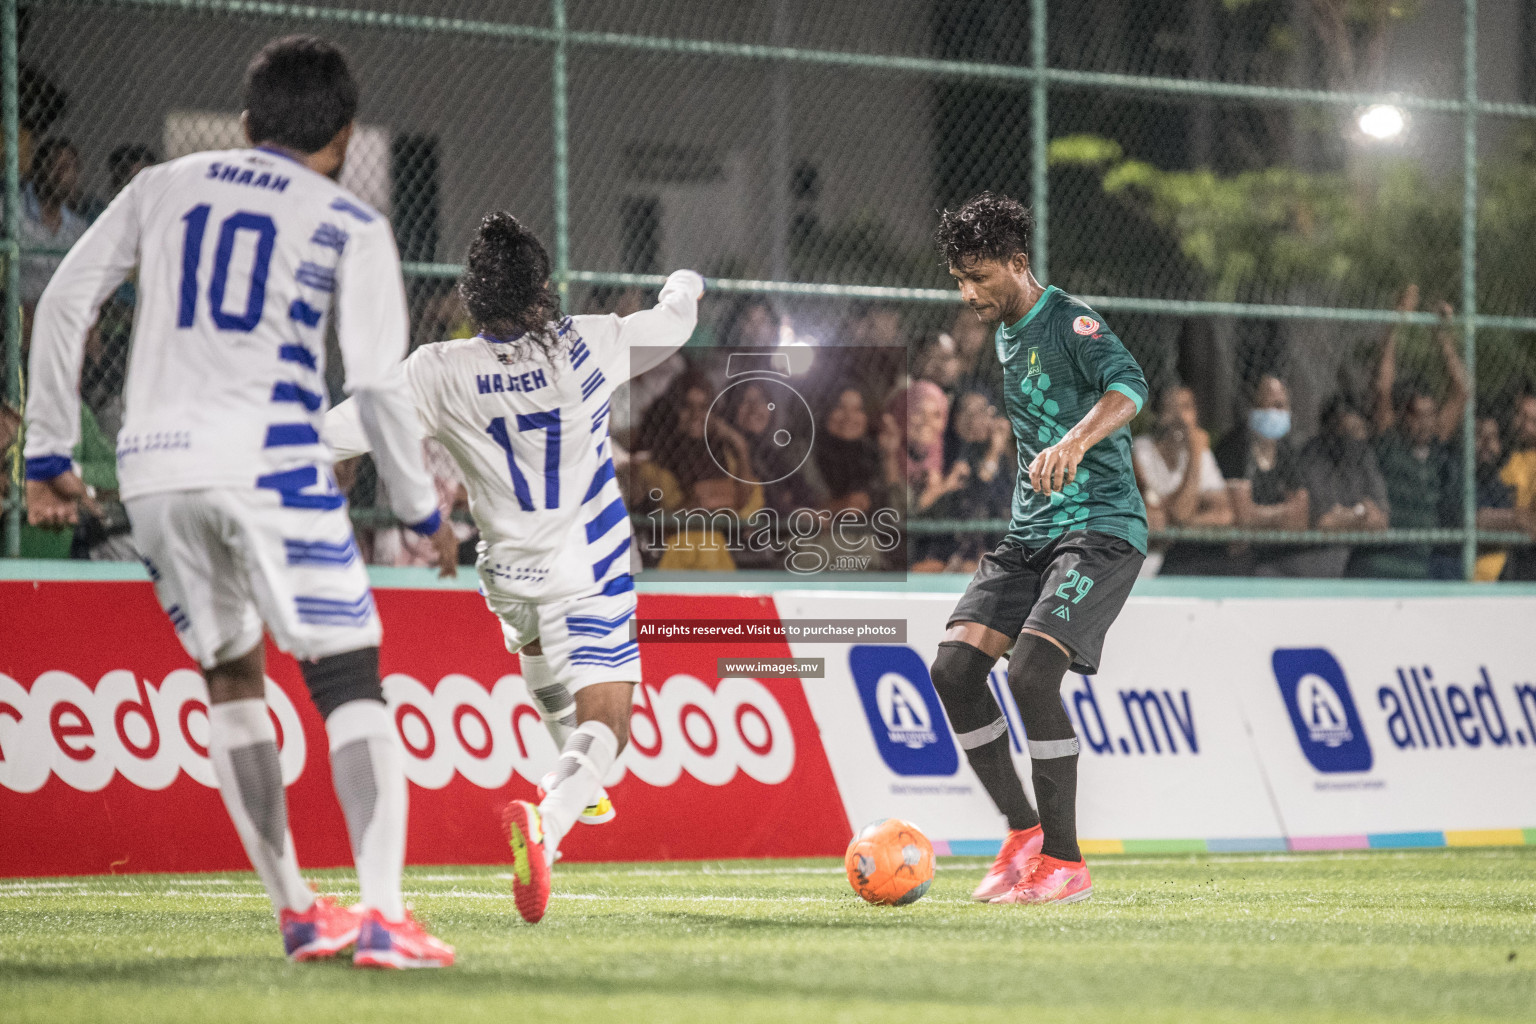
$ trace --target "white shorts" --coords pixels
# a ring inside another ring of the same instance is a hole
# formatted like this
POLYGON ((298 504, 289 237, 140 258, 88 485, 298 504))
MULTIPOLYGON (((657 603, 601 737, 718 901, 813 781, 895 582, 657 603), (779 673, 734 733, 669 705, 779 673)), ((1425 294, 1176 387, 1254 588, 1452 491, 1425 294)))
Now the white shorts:
POLYGON ((631 632, 637 603, 632 586, 611 594, 600 593, 545 602, 535 602, 498 595, 482 573, 482 592, 491 611, 499 617, 507 650, 513 654, 538 639, 554 681, 563 684, 573 693, 593 683, 642 681, 638 645, 631 632))
POLYGON ((244 655, 261 641, 264 624, 279 647, 300 659, 313 659, 379 645, 382 633, 363 561, 357 549, 345 505, 330 509, 284 507, 280 493, 268 490, 212 489, 145 495, 125 502, 135 538, 160 600, 188 654, 208 669, 244 655))

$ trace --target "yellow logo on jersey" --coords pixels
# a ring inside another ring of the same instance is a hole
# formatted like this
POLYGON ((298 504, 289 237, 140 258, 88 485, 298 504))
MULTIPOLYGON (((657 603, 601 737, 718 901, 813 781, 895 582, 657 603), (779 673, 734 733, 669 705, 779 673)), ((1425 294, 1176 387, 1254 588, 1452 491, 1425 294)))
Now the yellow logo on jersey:
POLYGON ((1041 372, 1041 367, 1038 349, 1033 347, 1029 350, 1028 359, 1028 367, 1026 377, 1032 377, 1038 376, 1041 372))

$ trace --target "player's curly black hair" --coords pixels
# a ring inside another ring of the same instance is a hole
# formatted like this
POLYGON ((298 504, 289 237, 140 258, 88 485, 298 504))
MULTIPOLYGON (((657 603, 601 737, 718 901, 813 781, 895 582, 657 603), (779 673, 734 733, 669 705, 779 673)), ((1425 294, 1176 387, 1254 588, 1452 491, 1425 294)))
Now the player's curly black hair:
POLYGON ((957 210, 943 212, 935 238, 937 248, 950 267, 963 267, 980 260, 1005 262, 1017 254, 1028 255, 1032 224, 1031 211, 1017 200, 985 190, 970 199, 957 210))
POLYGON ((550 286, 550 259, 540 240, 508 211, 496 211, 485 215, 468 250, 465 268, 457 287, 476 329, 498 340, 523 342, 516 354, 520 359, 536 350, 551 360, 557 352, 561 308, 558 294, 550 286))

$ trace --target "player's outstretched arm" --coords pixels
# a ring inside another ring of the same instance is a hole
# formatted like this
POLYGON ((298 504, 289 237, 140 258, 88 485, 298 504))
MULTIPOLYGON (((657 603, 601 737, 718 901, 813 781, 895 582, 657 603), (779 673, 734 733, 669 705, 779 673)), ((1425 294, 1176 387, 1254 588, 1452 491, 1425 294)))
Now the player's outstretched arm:
POLYGON ((144 175, 125 188, 63 259, 40 299, 35 313, 29 361, 29 392, 26 404, 26 439, 25 452, 29 517, 35 525, 54 527, 76 522, 75 503, 84 497, 84 487, 71 467, 71 454, 79 439, 80 419, 79 380, 86 338, 102 302, 126 277, 138 260, 140 197, 144 175))
POLYGON ((357 409, 358 420, 387 489, 394 514, 426 536, 435 531, 438 521, 435 489, 422 461, 421 442, 423 434, 400 363, 407 349, 408 318, 398 257, 387 221, 379 217, 357 229, 345 249, 337 271, 337 335, 346 373, 345 387, 357 409))
POLYGON ((669 276, 654 307, 634 313, 619 320, 617 359, 629 361, 627 368, 620 364, 629 377, 636 377, 658 365, 689 340, 697 324, 698 302, 706 289, 703 277, 692 270, 676 270, 669 276))
POLYGON ((324 439, 332 450, 338 463, 371 452, 373 447, 363 426, 358 404, 354 399, 349 398, 328 411, 325 417, 323 428, 324 439))

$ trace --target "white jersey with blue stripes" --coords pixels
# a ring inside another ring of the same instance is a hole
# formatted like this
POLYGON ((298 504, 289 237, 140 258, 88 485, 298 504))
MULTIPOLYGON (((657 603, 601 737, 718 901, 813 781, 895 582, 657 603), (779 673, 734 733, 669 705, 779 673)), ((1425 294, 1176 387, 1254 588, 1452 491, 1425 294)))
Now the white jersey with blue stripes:
POLYGON ((331 453, 320 437, 326 405, 325 342, 328 318, 334 305, 348 392, 359 398, 396 515, 412 525, 432 521, 437 499, 423 465, 409 399, 394 370, 407 352, 408 322, 399 262, 389 222, 337 183, 278 151, 261 148, 195 154, 144 170, 126 187, 63 261, 39 303, 34 331, 26 456, 29 478, 47 479, 66 469, 79 431, 78 381, 85 338, 102 301, 137 267, 137 310, 126 384, 124 424, 117 441, 118 475, 124 500, 161 492, 212 488, 271 489, 291 508, 339 508, 344 502, 330 477, 331 453))
MULTIPOLYGON (((656 306, 627 316, 574 316, 560 322, 558 351, 552 361, 522 345, 499 343, 483 336, 423 345, 402 366, 425 434, 444 444, 464 472, 471 513, 481 532, 480 571, 487 588, 510 600, 543 601, 617 591, 628 585, 632 532, 615 473, 608 427, 611 396, 620 383, 658 364, 687 341, 694 329, 704 280, 691 271, 677 271, 668 278, 656 306)), ((350 401, 331 411, 325 423, 326 436, 341 458, 367 451, 356 410, 350 401)))

